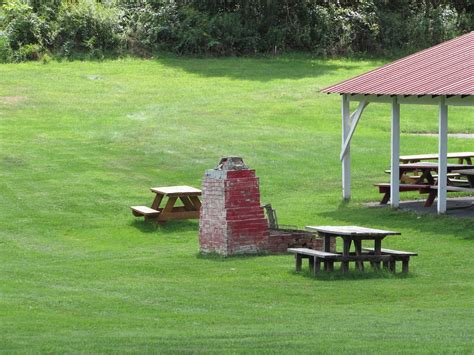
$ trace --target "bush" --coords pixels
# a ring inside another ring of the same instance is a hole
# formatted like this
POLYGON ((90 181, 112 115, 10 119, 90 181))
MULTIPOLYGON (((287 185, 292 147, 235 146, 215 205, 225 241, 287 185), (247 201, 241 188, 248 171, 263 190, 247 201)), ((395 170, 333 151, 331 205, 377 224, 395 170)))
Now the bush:
POLYGON ((153 6, 149 3, 139 4, 134 3, 124 7, 124 11, 122 19, 122 26, 124 29, 124 38, 127 49, 134 53, 142 54, 146 54, 158 49, 166 49, 171 50, 176 40, 175 34, 178 21, 177 5, 173 2, 169 2, 157 6, 153 6))
POLYGON ((13 61, 18 62, 37 60, 38 60, 42 57, 43 49, 40 45, 36 44, 29 44, 22 46, 17 50, 13 52, 13 61))
POLYGON ((55 39, 55 48, 59 50, 64 56, 69 57, 75 52, 85 52, 94 57, 102 57, 104 52, 110 52, 117 51, 120 47, 120 39, 121 27, 119 23, 120 15, 120 11, 116 8, 106 6, 91 0, 79 0, 74 3, 70 2, 63 5, 60 8, 57 21, 59 30, 55 39))
POLYGON ((13 52, 8 41, 8 39, 4 33, 0 32, 0 63, 7 63, 13 60, 13 52))
POLYGON ((18 0, 12 0, 5 3, 2 8, 2 19, 4 23, 4 33, 12 50, 17 50, 24 45, 35 44, 42 46, 45 41, 44 38, 48 36, 48 25, 37 14, 33 12, 30 6, 18 0))

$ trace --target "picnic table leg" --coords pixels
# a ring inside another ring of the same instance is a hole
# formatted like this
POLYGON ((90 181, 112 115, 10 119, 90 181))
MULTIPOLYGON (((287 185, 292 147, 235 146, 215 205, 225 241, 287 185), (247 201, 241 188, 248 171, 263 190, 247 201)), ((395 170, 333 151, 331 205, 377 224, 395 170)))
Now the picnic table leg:
POLYGON ((199 211, 201 207, 201 203, 199 197, 197 196, 189 196, 189 198, 194 205, 196 209, 197 210, 199 211))
POLYGON ((424 207, 431 207, 435 200, 437 196, 437 190, 430 190, 429 194, 425 202, 424 207))
POLYGON ((158 218, 158 222, 162 224, 166 222, 170 213, 173 213, 172 210, 174 206, 176 201, 177 201, 177 197, 171 196, 168 200, 164 208, 160 214, 158 218))
POLYGON ((465 157, 466 164, 468 165, 472 165, 472 162, 471 157, 467 157, 466 159, 465 157))
POLYGON ((160 194, 157 193, 153 202, 151 208, 157 210, 159 207, 164 195, 160 194))
POLYGON ((386 191, 388 192, 385 192, 380 203, 380 205, 385 205, 389 202, 390 198, 390 190, 386 191))
MULTIPOLYGON (((362 254, 362 244, 361 240, 354 240, 354 244, 355 248, 356 256, 361 256, 362 254)), ((357 270, 364 271, 364 265, 362 260, 358 261, 356 261, 357 270)))
POLYGON ((314 261, 315 257, 311 256, 309 256, 308 261, 308 265, 310 272, 314 272, 313 267, 314 269, 314 261))
POLYGON ((182 202, 184 206, 187 211, 192 211, 196 210, 196 209, 194 205, 191 201, 188 196, 180 196, 179 198, 182 202))
MULTIPOLYGON (((381 255, 381 239, 375 239, 374 244, 374 255, 379 256, 381 255)), ((373 266, 378 269, 380 269, 380 261, 374 261, 373 266)))
POLYGON ((315 275, 320 272, 321 266, 321 262, 319 258, 315 257, 313 259, 314 264, 313 265, 313 274, 315 275))
POLYGON ((402 272, 404 273, 408 273, 409 269, 409 257, 405 257, 407 258, 402 259, 402 272))
POLYGON ((331 237, 326 235, 324 237, 324 251, 327 252, 331 252, 330 247, 331 237))
MULTIPOLYGON (((348 255, 349 257, 350 248, 352 240, 349 238, 343 238, 343 256, 347 257, 348 255)), ((349 261, 345 260, 344 259, 341 263, 341 269, 343 273, 345 273, 349 271, 349 261)))
POLYGON ((389 271, 393 273, 397 272, 396 271, 396 262, 395 258, 392 258, 389 262, 389 271))
POLYGON ((295 254, 296 270, 296 272, 300 272, 301 270, 302 262, 302 258, 301 254, 295 254))

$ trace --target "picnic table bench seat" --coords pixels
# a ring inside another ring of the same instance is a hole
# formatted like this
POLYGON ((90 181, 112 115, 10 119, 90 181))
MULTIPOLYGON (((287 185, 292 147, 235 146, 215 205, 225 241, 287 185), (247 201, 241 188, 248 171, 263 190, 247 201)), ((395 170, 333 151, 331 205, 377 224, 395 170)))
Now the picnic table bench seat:
MULTIPOLYGON (((425 203, 425 207, 431 207, 434 202, 438 194, 438 188, 440 188, 436 185, 432 185, 431 187, 430 185, 430 190, 429 195, 425 203)), ((449 192, 459 192, 474 193, 474 188, 458 186, 453 186, 449 185, 447 186, 446 187, 446 191, 449 192)))
POLYGON ((301 271, 302 261, 303 258, 308 258, 309 263, 308 264, 311 271, 315 274, 319 272, 321 268, 321 260, 327 260, 328 262, 326 263, 328 272, 333 270, 334 261, 340 259, 341 255, 333 253, 322 251, 306 248, 288 248, 287 251, 295 254, 295 266, 296 272, 301 271))
MULTIPOLYGON (((430 186, 425 184, 400 184, 399 186, 399 190, 400 192, 411 191, 418 191, 421 193, 419 194, 425 193, 429 193, 430 191, 430 186)), ((390 199, 391 193, 390 183, 377 183, 373 185, 379 188, 379 192, 384 194, 380 203, 382 205, 387 204, 390 199)))
POLYGON ((132 211, 133 215, 138 216, 136 217, 144 216, 145 218, 148 217, 157 217, 160 213, 160 211, 158 210, 153 209, 146 206, 131 206, 132 211))
MULTIPOLYGON (((392 259, 387 262, 384 262, 386 267, 392 272, 396 272, 396 261, 402 261, 402 273, 408 273, 409 269, 409 263, 410 257, 419 255, 414 252, 403 251, 381 248, 382 255, 390 255, 392 259)), ((374 253, 374 248, 361 248, 365 251, 372 253, 374 253)))

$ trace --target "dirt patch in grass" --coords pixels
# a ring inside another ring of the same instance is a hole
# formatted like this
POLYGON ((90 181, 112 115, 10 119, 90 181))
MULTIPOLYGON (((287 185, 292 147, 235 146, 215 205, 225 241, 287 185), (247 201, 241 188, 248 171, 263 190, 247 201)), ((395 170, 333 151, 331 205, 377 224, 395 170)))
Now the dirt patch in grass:
POLYGON ((22 102, 26 100, 27 99, 26 96, 3 96, 1 97, 0 98, 0 104, 7 104, 14 105, 22 102))

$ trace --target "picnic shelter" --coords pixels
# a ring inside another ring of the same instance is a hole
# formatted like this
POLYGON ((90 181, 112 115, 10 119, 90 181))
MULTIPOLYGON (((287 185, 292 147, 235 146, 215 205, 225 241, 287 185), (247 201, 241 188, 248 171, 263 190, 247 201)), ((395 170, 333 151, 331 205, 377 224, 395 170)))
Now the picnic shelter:
POLYGON ((350 149, 351 140, 366 107, 371 103, 386 103, 391 105, 391 167, 390 186, 391 194, 390 203, 393 208, 398 208, 400 199, 400 105, 405 104, 435 105, 439 107, 438 121, 438 187, 437 213, 442 214, 446 212, 448 141, 448 106, 474 106, 474 31, 408 56, 358 76, 321 90, 324 93, 336 93, 341 95, 342 131, 342 146, 340 156, 342 164, 342 189, 344 201, 350 199, 351 194, 350 149), (351 115, 350 108, 351 100, 359 103, 357 108, 351 115))

